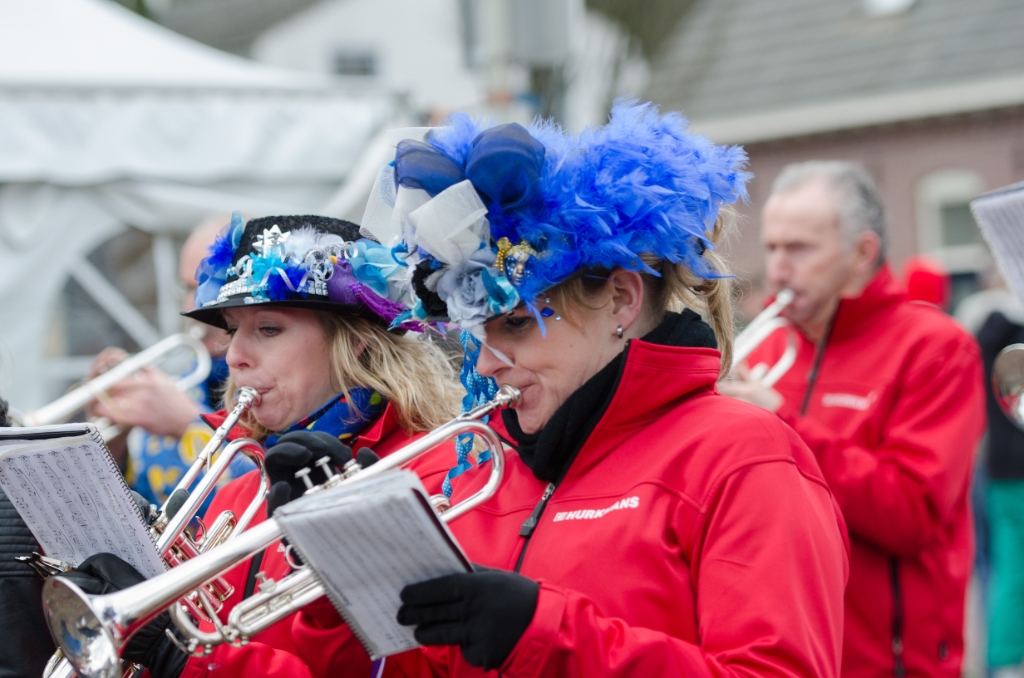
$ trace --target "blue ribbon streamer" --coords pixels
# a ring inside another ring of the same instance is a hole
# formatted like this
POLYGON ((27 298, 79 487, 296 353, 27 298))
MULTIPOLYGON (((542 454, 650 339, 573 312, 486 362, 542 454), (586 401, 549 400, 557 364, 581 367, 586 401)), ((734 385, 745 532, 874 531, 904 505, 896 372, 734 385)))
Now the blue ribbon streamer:
MULTIPOLYGON (((467 330, 461 330, 460 340, 464 349, 464 356, 460 379, 467 392, 462 401, 462 413, 468 412, 478 405, 486 403, 496 396, 498 389, 497 382, 492 378, 484 377, 477 371, 476 366, 481 347, 467 330)), ((457 463, 448 473, 442 485, 442 490, 447 497, 451 496, 453 488, 450 481, 473 467, 469 454, 472 449, 474 436, 470 434, 459 435, 456 442, 457 463)), ((479 464, 490 460, 490 452, 483 452, 478 459, 479 464)), ((483 418, 485 423, 489 418, 483 418)))

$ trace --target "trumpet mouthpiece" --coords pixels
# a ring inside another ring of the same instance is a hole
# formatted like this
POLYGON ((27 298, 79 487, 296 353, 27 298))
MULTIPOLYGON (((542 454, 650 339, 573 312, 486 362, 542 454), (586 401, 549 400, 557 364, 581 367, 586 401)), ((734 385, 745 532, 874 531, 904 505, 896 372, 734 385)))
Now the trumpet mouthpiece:
POLYGON ((240 405, 250 407, 259 405, 261 398, 260 392, 250 387, 241 387, 236 391, 235 398, 236 402, 240 405))
POLYGON ((507 384, 501 386, 495 398, 499 403, 500 406, 514 408, 521 404, 522 398, 520 390, 517 387, 507 384))

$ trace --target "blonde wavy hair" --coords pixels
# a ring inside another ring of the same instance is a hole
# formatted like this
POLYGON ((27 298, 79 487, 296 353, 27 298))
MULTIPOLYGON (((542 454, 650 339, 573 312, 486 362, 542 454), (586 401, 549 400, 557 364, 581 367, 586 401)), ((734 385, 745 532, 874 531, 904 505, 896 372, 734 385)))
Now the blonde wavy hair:
MULTIPOLYGON (((317 318, 330 343, 329 352, 332 381, 349 400, 349 389, 359 386, 377 391, 396 408, 399 424, 408 433, 429 431, 448 421, 458 413, 462 392, 453 363, 454 356, 445 353, 438 344, 410 334, 401 335, 360 317, 343 316, 318 310, 317 318)), ((262 441, 270 432, 249 415, 243 422, 255 439, 262 441)), ((225 388, 225 394, 233 394, 237 388, 230 377, 225 388)))
MULTIPOLYGON (((641 259, 654 270, 659 272, 660 276, 641 273, 644 284, 644 316, 656 324, 661 322, 669 311, 679 312, 685 308, 698 312, 714 331, 721 356, 720 378, 727 376, 732 365, 733 337, 732 287, 727 266, 715 249, 707 249, 702 256, 712 270, 722 277, 701 278, 683 264, 674 264, 649 254, 641 254, 641 259)), ((562 283, 547 293, 569 319, 580 306, 596 310, 591 301, 596 293, 606 283, 603 276, 577 276, 562 283)), ((713 227, 707 233, 707 240, 716 246, 735 228, 736 212, 723 207, 713 227)))

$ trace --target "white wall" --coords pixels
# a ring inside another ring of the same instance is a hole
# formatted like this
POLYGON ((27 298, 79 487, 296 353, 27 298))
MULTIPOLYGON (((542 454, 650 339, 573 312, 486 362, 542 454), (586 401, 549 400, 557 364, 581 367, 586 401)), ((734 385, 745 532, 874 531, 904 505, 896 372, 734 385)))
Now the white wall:
POLYGON ((413 109, 422 112, 435 111, 444 113, 480 105, 486 96, 482 77, 468 69, 465 60, 458 0, 327 0, 296 15, 268 31, 255 42, 252 49, 253 58, 273 65, 319 72, 331 72, 335 52, 374 52, 377 62, 377 74, 372 77, 352 77, 352 81, 363 82, 395 92, 408 92, 413 109))

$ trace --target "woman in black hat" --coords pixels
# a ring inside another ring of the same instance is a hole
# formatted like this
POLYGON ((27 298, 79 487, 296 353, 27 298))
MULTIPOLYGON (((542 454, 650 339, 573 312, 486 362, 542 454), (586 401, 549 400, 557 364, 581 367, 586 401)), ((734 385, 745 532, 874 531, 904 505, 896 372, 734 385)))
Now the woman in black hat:
MULTIPOLYGON (((267 446, 266 465, 272 484, 266 515, 304 491, 294 472, 328 455, 339 469, 355 453, 370 448, 382 457, 408 443, 412 438, 449 420, 457 412, 459 396, 454 372, 438 346, 405 330, 423 327, 402 324, 404 270, 385 247, 360 237, 356 224, 311 215, 252 219, 245 225, 237 214, 197 270, 196 309, 186 315, 228 331, 232 338, 226 357, 230 370, 228 394, 243 386, 256 389, 262 398, 231 437, 248 435, 267 446)), ((289 619, 267 630, 243 647, 221 646, 202 659, 188 657, 164 631, 172 628, 165 613, 135 636, 122 654, 125 659, 144 665, 157 678, 205 675, 215 667, 219 675, 310 675, 306 666, 293 655, 289 619)), ((253 593, 259 572, 278 580, 290 570, 277 543, 224 576, 236 592, 225 602, 222 617, 238 602, 253 593)), ((105 592, 138 584, 143 577, 109 553, 89 558, 71 577, 86 591, 105 592)), ((206 516, 211 520, 227 509, 240 516, 256 493, 260 477, 255 471, 226 485, 218 493, 206 516)), ((422 460, 417 468, 428 489, 438 490, 450 464, 444 451, 422 460)), ((225 417, 223 411, 206 417, 216 427, 225 417)))

